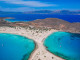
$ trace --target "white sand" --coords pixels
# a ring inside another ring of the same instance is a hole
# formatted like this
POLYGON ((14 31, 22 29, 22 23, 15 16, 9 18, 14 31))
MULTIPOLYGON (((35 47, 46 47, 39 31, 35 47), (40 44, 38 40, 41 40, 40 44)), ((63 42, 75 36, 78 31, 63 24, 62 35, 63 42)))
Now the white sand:
POLYGON ((19 27, 14 28, 8 27, 0 27, 0 33, 10 33, 24 36, 28 38, 33 39, 36 43, 37 47, 36 48, 31 55, 29 59, 30 60, 65 60, 61 58, 57 56, 56 56, 53 54, 47 51, 45 47, 43 46, 43 42, 47 36, 48 36, 52 33, 58 31, 53 29, 52 30, 48 30, 48 31, 43 30, 39 31, 41 30, 36 30, 32 29, 32 30, 28 28, 27 29, 19 27))

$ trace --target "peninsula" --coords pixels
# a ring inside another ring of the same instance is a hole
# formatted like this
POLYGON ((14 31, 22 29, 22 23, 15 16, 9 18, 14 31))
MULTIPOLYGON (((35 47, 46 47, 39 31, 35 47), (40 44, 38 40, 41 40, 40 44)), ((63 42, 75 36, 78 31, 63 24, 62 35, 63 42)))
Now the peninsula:
POLYGON ((36 45, 36 47, 32 54, 31 55, 29 59, 30 60, 65 60, 53 54, 46 50, 46 47, 44 47, 43 43, 46 37, 47 37, 54 32, 61 31, 70 32, 75 33, 79 33, 80 31, 80 26, 79 28, 80 24, 80 23, 70 23, 66 21, 60 19, 54 18, 52 18, 40 19, 28 22, 11 22, 3 20, 6 18, 0 18, 0 33, 8 33, 20 35, 27 37, 35 41, 36 45))

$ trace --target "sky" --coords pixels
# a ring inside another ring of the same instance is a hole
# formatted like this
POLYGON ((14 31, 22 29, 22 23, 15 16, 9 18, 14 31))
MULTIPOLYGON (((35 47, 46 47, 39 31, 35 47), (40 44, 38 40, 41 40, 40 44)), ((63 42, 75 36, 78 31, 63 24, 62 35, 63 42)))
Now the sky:
POLYGON ((29 11, 42 10, 80 10, 80 0, 0 0, 0 11, 4 11, 15 12, 24 12, 29 11))

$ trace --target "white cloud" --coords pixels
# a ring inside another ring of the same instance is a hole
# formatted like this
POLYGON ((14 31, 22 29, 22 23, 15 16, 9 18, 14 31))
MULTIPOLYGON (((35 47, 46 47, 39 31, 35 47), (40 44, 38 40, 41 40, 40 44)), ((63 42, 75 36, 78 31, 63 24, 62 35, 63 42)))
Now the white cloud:
POLYGON ((5 11, 14 12, 21 12, 30 11, 34 10, 33 11, 36 9, 25 7, 13 8, 6 8, 0 7, 1 11, 5 11))
POLYGON ((53 6, 57 6, 54 4, 50 4, 38 1, 28 1, 16 0, 0 0, 1 1, 5 1, 3 2, 14 4, 18 4, 27 6, 34 7, 46 7, 53 6))

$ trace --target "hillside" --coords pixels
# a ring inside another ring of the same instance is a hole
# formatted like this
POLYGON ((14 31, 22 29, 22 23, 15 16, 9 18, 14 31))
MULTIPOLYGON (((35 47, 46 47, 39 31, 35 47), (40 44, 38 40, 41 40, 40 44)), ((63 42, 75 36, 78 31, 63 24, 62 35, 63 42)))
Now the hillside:
POLYGON ((41 27, 45 28, 45 27, 53 29, 61 30, 61 31, 74 32, 79 32, 80 30, 80 26, 79 28, 80 24, 80 23, 70 23, 66 21, 56 18, 48 18, 44 19, 40 19, 29 22, 27 23, 30 25, 37 27, 41 27))
POLYGON ((3 17, 0 21, 0 26, 14 26, 12 27, 17 26, 26 27, 24 28, 28 27, 33 28, 37 28, 46 29, 44 28, 49 29, 54 29, 62 31, 71 32, 75 32, 73 33, 80 32, 80 23, 70 23, 66 21, 60 19, 54 18, 52 18, 40 19, 28 22, 10 22, 3 20, 3 17))

